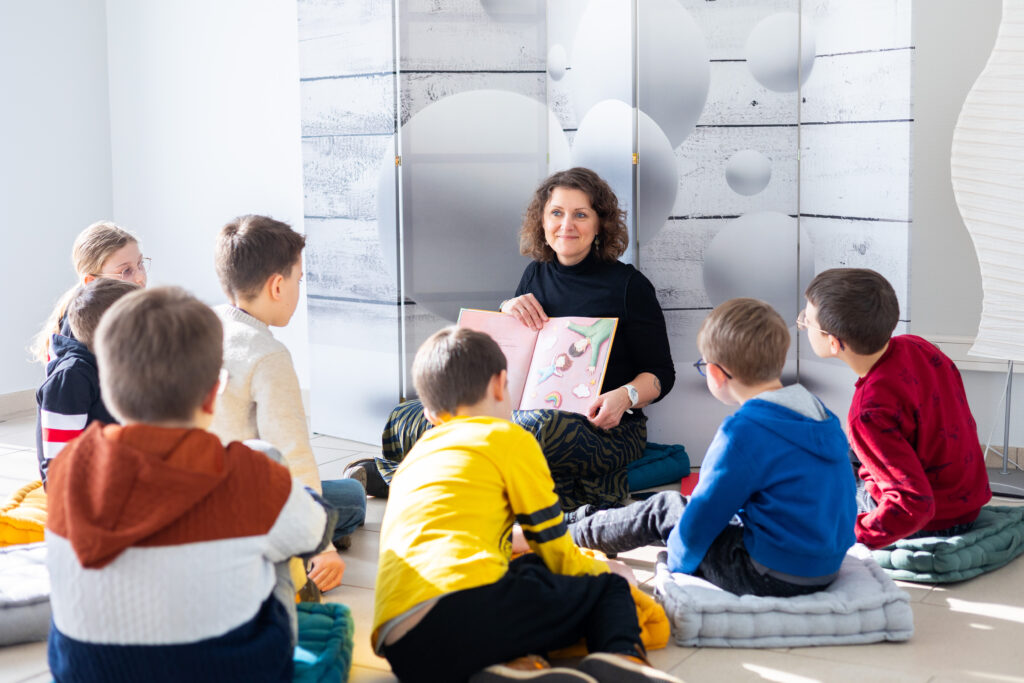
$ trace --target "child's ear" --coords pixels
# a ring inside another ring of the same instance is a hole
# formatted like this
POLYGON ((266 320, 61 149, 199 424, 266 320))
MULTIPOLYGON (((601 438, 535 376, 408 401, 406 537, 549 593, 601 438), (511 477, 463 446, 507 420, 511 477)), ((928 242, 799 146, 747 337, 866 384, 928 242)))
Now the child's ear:
POLYGON ((508 381, 507 370, 503 370, 491 378, 489 390, 495 401, 500 403, 505 400, 508 395, 508 381))
POLYGON ((220 386, 220 380, 218 379, 209 392, 205 396, 199 410, 206 414, 213 415, 217 396, 220 386))
POLYGON ((87 274, 83 276, 82 285, 86 285, 95 280, 96 278, 97 277, 91 274, 87 274))
POLYGON ((830 352, 833 357, 837 357, 841 351, 845 350, 845 346, 839 338, 829 333, 828 338, 828 343, 830 352))
POLYGON ((282 293, 282 287, 285 277, 278 273, 276 273, 269 277, 266 284, 266 289, 272 301, 277 301, 281 299, 282 293))
POLYGON ((424 416, 432 425, 436 426, 440 425, 442 421, 439 416, 430 409, 425 405, 423 405, 424 416))
POLYGON ((708 377, 716 389, 724 385, 728 379, 725 374, 725 373, 718 365, 709 363, 705 368, 708 377))

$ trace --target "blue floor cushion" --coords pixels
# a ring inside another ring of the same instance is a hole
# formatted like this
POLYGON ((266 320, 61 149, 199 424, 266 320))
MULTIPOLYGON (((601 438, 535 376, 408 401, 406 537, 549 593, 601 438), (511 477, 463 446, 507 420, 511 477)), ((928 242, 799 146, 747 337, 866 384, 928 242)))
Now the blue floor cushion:
POLYGON ((46 545, 42 542, 0 547, 0 646, 47 639, 51 619, 49 575, 46 566, 46 545))
POLYGON ((984 506, 971 530, 961 535, 948 537, 925 537, 901 540, 885 548, 873 551, 874 558, 890 577, 895 579, 932 584, 962 581, 1002 567, 1024 551, 1024 507, 984 506))
POLYGON ((679 482, 682 478, 690 474, 690 462, 684 447, 680 445, 668 445, 648 443, 641 458, 627 465, 627 478, 630 491, 637 491, 661 485, 679 482))
POLYGON ((908 594, 897 587, 862 546, 855 546, 845 557, 836 580, 825 590, 802 596, 783 598, 774 597, 738 596, 692 575, 671 573, 660 557, 655 576, 656 597, 663 605, 669 618, 675 644, 682 646, 769 648, 853 644, 907 640, 913 635, 913 618, 908 594))
POLYGON ((348 606, 335 603, 304 603, 297 604, 298 620, 298 644, 295 649, 293 681, 303 683, 347 682, 352 664, 354 621, 348 606))

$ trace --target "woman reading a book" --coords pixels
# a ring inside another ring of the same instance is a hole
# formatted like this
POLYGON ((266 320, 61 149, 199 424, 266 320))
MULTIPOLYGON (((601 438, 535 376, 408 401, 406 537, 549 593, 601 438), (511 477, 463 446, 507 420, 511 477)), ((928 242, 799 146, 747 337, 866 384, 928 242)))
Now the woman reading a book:
MULTIPOLYGON (((538 331, 549 318, 571 316, 618 319, 602 387, 584 415, 553 409, 515 411, 513 421, 535 434, 548 460, 563 510, 568 512, 588 503, 601 509, 626 503, 628 496, 626 465, 642 456, 646 443, 646 418, 640 409, 662 398, 672 387, 675 376, 664 318, 651 282, 633 266, 617 261, 628 245, 628 232, 618 200, 606 182, 589 169, 575 168, 552 175, 538 187, 525 215, 520 234, 520 251, 535 260, 526 267, 514 297, 501 303, 500 310, 538 331)), ((376 464, 386 480, 422 433, 428 428, 418 401, 411 401, 396 407, 383 433, 383 454, 376 464)), ((609 336, 604 329, 579 329, 579 354, 590 360, 609 336)))

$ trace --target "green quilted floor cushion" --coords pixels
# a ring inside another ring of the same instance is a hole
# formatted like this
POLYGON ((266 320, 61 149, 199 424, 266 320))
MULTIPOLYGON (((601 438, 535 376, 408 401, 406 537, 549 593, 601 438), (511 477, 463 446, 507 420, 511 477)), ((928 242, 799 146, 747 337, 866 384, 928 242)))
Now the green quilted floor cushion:
POLYGON ((892 579, 934 584, 963 581, 1001 567, 1024 552, 1024 507, 987 506, 982 508, 972 530, 962 535, 947 537, 928 537, 902 540, 888 547, 873 551, 874 558, 892 579))
POLYGON ((297 609, 299 637, 294 656, 294 673, 293 680, 297 683, 324 683, 348 680, 352 662, 354 622, 348 606, 335 603, 316 604, 303 602, 296 605, 297 609))

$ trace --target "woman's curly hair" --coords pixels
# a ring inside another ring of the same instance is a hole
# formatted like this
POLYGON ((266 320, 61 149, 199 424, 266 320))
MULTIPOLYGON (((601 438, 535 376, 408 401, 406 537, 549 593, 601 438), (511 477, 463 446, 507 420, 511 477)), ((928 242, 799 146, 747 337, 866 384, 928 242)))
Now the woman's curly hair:
POLYGON ((611 262, 619 258, 625 251, 629 243, 628 230, 625 220, 626 213, 619 208, 617 197, 608 184, 593 171, 582 167, 576 167, 550 175, 535 191, 531 202, 526 211, 520 233, 520 251, 524 255, 541 262, 549 262, 555 258, 555 253, 546 241, 543 226, 543 211, 554 189, 559 187, 580 190, 586 194, 599 219, 599 226, 593 250, 600 261, 611 262))

